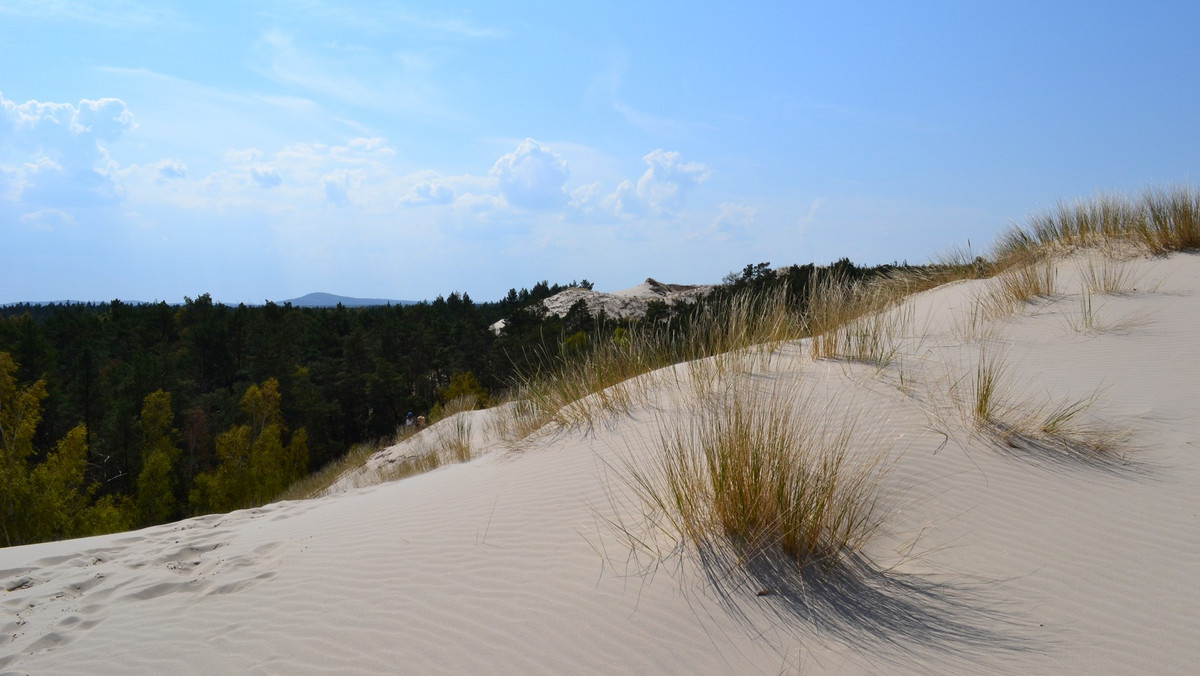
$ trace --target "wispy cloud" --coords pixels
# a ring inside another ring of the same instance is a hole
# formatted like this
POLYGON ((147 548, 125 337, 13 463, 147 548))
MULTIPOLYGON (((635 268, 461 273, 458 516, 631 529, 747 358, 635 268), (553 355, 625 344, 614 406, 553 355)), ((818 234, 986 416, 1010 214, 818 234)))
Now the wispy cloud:
POLYGON ((384 111, 407 111, 430 112, 434 111, 437 90, 432 81, 430 64, 418 55, 410 53, 383 54, 370 48, 331 43, 316 45, 301 45, 294 36, 281 30, 273 29, 263 34, 256 47, 258 62, 255 67, 261 74, 280 83, 290 85, 358 107, 384 111))
POLYGON ((383 6, 373 5, 367 13, 356 7, 316 0, 307 0, 300 2, 290 0, 284 3, 274 3, 281 14, 291 17, 302 15, 361 31, 388 33, 407 28, 426 33, 431 32, 446 35, 477 39, 493 39, 507 37, 507 31, 499 27, 479 25, 467 16, 455 16, 445 13, 417 12, 407 8, 388 4, 383 6))
POLYGON ((594 76, 585 91, 585 96, 606 106, 620 115, 627 124, 643 131, 655 134, 673 134, 701 126, 696 123, 674 119, 668 116, 647 112, 627 100, 622 90, 625 77, 630 68, 629 59, 623 50, 611 56, 608 67, 594 76))
POLYGON ((185 20, 172 8, 162 3, 145 3, 128 0, 7 0, 0 4, 0 14, 7 14, 46 19, 74 21, 93 24, 119 30, 140 29, 164 23, 170 23, 177 26, 186 24, 185 20))

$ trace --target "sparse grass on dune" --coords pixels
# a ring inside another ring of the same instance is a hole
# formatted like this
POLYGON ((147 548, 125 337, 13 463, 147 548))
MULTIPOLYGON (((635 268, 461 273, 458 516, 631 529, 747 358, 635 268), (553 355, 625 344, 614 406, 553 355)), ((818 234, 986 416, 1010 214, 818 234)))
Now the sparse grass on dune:
POLYGON ((1146 214, 1145 222, 1140 232, 1143 245, 1153 253, 1158 254, 1176 251, 1200 248, 1200 191, 1189 188, 1156 189, 1145 194, 1142 201, 1146 214))
MULTIPOLYGON (((1135 281, 1112 253, 1133 248, 1153 254, 1200 247, 1200 191, 1184 187, 1146 192, 1139 201, 1111 194, 1059 205, 1055 211, 1032 217, 1027 227, 1015 226, 997 238, 991 259, 973 254, 970 248, 951 250, 933 264, 870 283, 851 284, 828 278, 817 280, 801 314, 783 292, 739 296, 697 313, 683 330, 667 325, 627 333, 621 340, 601 341, 578 354, 548 356, 539 372, 525 375, 514 384, 506 413, 488 424, 510 448, 549 424, 592 426, 623 413, 645 399, 654 381, 640 376, 670 366, 686 364, 689 381, 702 389, 728 375, 753 368, 754 359, 769 361, 781 343, 809 335, 812 358, 853 360, 885 368, 899 355, 901 342, 910 331, 913 313, 904 303, 911 295, 952 281, 996 276, 994 290, 979 299, 964 331, 969 339, 992 336, 989 321, 1018 312, 1028 301, 1056 293, 1056 257, 1077 248, 1098 248, 1105 256, 1081 269, 1085 283, 1076 330, 1091 331, 1098 326, 1091 293, 1128 293, 1135 281)), ((292 498, 317 494, 347 470, 362 466, 373 451, 371 445, 359 445, 339 461, 292 487, 283 497, 292 498)), ((404 473, 471 458, 468 429, 456 429, 448 446, 411 460, 404 473)), ((987 408, 995 386, 986 382, 1003 371, 994 366, 978 373, 974 401, 987 408)), ((973 420, 987 420, 986 411, 974 411, 973 420)))
POLYGON ((471 439, 471 423, 467 417, 459 414, 475 409, 476 401, 472 395, 449 400, 441 409, 441 418, 432 422, 429 430, 440 420, 448 420, 449 430, 437 429, 430 438, 414 428, 400 426, 393 436, 355 445, 344 455, 320 470, 296 482, 285 490, 276 500, 301 500, 320 496, 344 475, 350 472, 364 472, 360 485, 380 483, 410 476, 432 470, 448 462, 469 462, 472 458, 471 439), (396 461, 383 465, 376 473, 366 470, 370 458, 380 451, 405 442, 413 444, 415 450, 396 461))
POLYGON ((644 400, 650 383, 640 376, 665 367, 708 360, 701 368, 711 368, 718 372, 742 367, 747 351, 767 360, 778 343, 801 336, 801 317, 790 307, 784 291, 763 294, 744 294, 703 309, 689 318, 686 329, 675 332, 671 326, 652 327, 641 331, 630 331, 620 340, 601 341, 580 353, 549 356, 543 360, 543 371, 521 378, 513 389, 515 399, 524 403, 511 409, 516 417, 509 430, 517 434, 536 430, 551 422, 564 427, 578 425, 591 427, 629 410, 631 406, 644 400))
POLYGON ((1132 274, 1126 262, 1111 255, 1102 252, 1100 256, 1086 256, 1079 267, 1085 291, 1090 293, 1109 294, 1124 294, 1134 291, 1137 280, 1132 274))
POLYGON ((392 436, 356 444, 344 455, 332 461, 321 469, 295 482, 281 493, 275 500, 304 500, 319 496, 332 485, 345 473, 365 466, 370 457, 380 450, 400 443, 409 438, 416 432, 412 429, 400 426, 392 436))
POLYGON ((1085 416, 1099 398, 1099 392, 1080 399, 1069 398, 1059 401, 1013 403, 1011 370, 1004 354, 982 346, 973 377, 961 379, 951 390, 960 392, 957 396, 975 430, 984 434, 1002 446, 1056 452, 1076 458, 1107 463, 1118 459, 1117 455, 1124 442, 1125 434, 1085 416), (964 380, 968 383, 966 397, 959 391, 964 380))
POLYGON ((1091 247, 1109 247, 1119 245, 1133 245, 1152 255, 1157 255, 1200 247, 1200 192, 1188 186, 1146 191, 1138 201, 1118 194, 1101 194, 1093 198, 1072 203, 1060 203, 1054 211, 1033 216, 1027 227, 1015 226, 1000 235, 994 247, 994 258, 1001 269, 1027 261, 1033 255, 1042 255, 1049 251, 1060 251, 1091 247))
MULTIPOLYGON (((782 552, 802 569, 814 563, 828 569, 860 550, 879 526, 877 489, 884 474, 883 452, 860 454, 857 418, 836 411, 835 403, 820 404, 793 385, 788 389, 759 391, 744 379, 725 396, 697 407, 694 416, 660 421, 659 453, 647 464, 627 463, 621 475, 648 510, 652 522, 673 540, 704 551, 728 551, 745 566, 762 555, 782 552)), ((623 530, 638 547, 653 539, 623 526, 623 530)))
POLYGON ((363 466, 371 456, 386 445, 379 441, 356 444, 344 455, 329 463, 320 470, 298 480, 277 497, 276 501, 309 499, 319 496, 346 472, 363 466))
POLYGON ((811 335, 811 354, 814 359, 845 359, 872 365, 879 369, 888 367, 899 354, 903 340, 911 329, 914 320, 912 304, 906 302, 920 285, 908 276, 900 278, 885 278, 868 283, 850 284, 829 280, 815 286, 808 302, 806 318, 806 332, 811 335))
POLYGON ((1047 298, 1055 293, 1057 284, 1057 270, 1054 259, 1048 255, 1033 256, 1023 263, 1011 266, 998 274, 993 280, 993 287, 977 300, 984 319, 996 319, 1019 313, 1032 301, 1041 298, 1047 298))

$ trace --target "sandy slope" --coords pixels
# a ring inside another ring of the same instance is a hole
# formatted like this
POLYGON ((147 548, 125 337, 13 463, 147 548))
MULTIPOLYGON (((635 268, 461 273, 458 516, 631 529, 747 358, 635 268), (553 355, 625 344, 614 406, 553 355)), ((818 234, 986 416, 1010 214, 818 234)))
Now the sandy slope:
POLYGON ((889 448, 895 465, 881 492, 890 514, 860 571, 797 583, 765 572, 712 578, 691 556, 637 556, 604 521, 619 518, 636 525, 637 511, 617 478, 622 461, 651 458, 659 423, 695 410, 672 376, 644 388, 648 400, 606 427, 548 433, 514 454, 490 439, 485 412, 476 412, 471 434, 480 459, 401 481, 117 535, 0 550, 0 673, 789 673, 1189 673, 1200 659, 1200 441, 1195 403, 1200 395, 1200 255, 1133 262, 1139 291, 1092 299, 1098 325, 1081 331, 1077 261, 1060 265, 1060 295, 1031 304, 1018 316, 971 324, 972 301, 994 281, 958 283, 920 295, 910 305, 914 320, 900 359, 883 370, 837 361, 811 362, 802 346, 788 346, 755 368, 756 383, 803 381, 815 400, 859 412, 865 448, 889 448), (972 430, 957 404, 982 346, 1008 363, 1008 401, 1024 408, 1101 392, 1088 417, 1094 426, 1132 432, 1119 457, 1103 463, 1036 448, 1000 446, 972 430))

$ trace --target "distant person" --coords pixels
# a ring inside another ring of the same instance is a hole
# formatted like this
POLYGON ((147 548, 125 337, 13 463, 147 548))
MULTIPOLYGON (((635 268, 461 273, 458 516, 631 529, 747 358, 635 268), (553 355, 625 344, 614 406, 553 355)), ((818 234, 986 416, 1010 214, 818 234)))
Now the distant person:
POLYGON ((416 421, 416 426, 418 431, 424 429, 426 425, 426 419, 423 415, 421 416, 417 416, 416 421))
POLYGON ((405 422, 406 427, 413 427, 415 423, 414 413, 409 411, 406 417, 405 422))

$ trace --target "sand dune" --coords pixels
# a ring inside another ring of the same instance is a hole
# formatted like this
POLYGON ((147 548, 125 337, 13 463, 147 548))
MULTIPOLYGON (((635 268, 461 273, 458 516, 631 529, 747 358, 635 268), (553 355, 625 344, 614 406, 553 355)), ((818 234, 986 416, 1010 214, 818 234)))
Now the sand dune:
MULTIPOLYGON (((624 466, 651 461, 662 424, 693 415, 686 365, 645 377, 644 397, 629 414, 590 429, 546 429, 514 451, 494 438, 487 411, 469 413, 474 461, 371 487, 369 475, 348 477, 323 498, 203 517, 130 533, 0 550, 0 585, 3 589, 0 674, 191 673, 840 673, 1190 673, 1200 658, 1200 430, 1195 403, 1200 397, 1200 255, 1129 261, 1129 289, 1085 298, 1081 256, 1059 262, 1057 293, 1020 305, 1011 316, 980 317, 975 310, 997 280, 959 282, 915 296, 903 307, 898 357, 884 368, 839 360, 812 361, 803 342, 754 360, 753 383, 801 383, 810 399, 857 415, 864 445, 887 452, 891 470, 879 489, 885 516, 880 532, 840 573, 803 577, 775 569, 715 569, 660 534, 658 556, 631 547, 614 520, 636 530, 644 514, 620 476, 624 466), (1112 447, 1100 454, 1021 436, 1000 439, 972 422, 964 406, 981 354, 1003 359, 1002 401, 1015 414, 1085 399, 1093 403, 1078 419, 1084 431, 1102 434, 1112 447)), ((377 467, 412 450, 401 445, 372 460, 377 467)))

